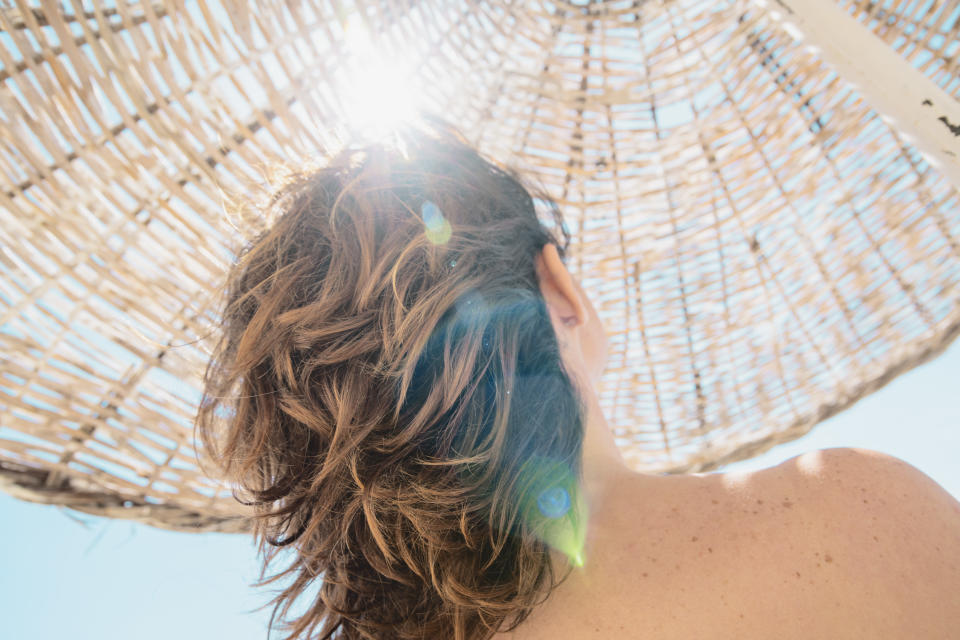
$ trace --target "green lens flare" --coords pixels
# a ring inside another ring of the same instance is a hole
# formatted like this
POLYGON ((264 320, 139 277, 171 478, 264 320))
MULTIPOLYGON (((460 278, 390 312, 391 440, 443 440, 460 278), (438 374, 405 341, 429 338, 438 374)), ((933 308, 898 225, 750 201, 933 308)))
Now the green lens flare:
POLYGON ((435 244, 445 244, 450 238, 452 234, 452 228, 449 222, 445 218, 437 205, 429 200, 423 203, 421 207, 421 213, 426 229, 425 233, 428 240, 435 244))
POLYGON ((579 567, 583 567, 587 520, 587 508, 576 476, 567 463, 540 457, 535 457, 525 463, 521 473, 521 511, 528 524, 539 537, 551 547, 565 554, 571 563, 579 567))

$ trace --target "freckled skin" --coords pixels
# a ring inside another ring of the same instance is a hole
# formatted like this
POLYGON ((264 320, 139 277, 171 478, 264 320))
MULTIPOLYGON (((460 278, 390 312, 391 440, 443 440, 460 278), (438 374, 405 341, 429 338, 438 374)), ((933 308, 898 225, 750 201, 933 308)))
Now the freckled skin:
MULTIPOLYGON (((599 517, 596 528, 588 535, 587 559, 531 618, 525 630, 508 637, 512 640, 579 640, 587 638, 662 640, 669 638, 702 638, 706 640, 731 640, 735 638, 769 638, 801 640, 817 637, 851 640, 870 637, 892 637, 867 633, 856 625, 876 614, 846 606, 863 600, 849 594, 851 564, 844 562, 850 535, 835 536, 837 518, 818 510, 821 505, 800 482, 801 478, 773 468, 725 482, 721 473, 664 477, 624 491, 622 501, 610 505, 599 517)), ((862 541, 883 538, 864 528, 862 541)))

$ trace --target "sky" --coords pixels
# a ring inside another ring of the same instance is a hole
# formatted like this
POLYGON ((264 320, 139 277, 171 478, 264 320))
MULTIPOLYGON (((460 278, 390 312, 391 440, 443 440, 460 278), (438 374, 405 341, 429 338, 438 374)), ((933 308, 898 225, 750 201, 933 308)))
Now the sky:
MULTIPOLYGON (((251 538, 241 535, 176 533, 124 521, 68 513, 64 508, 21 502, 0 492, 0 599, 4 639, 147 640, 230 638, 234 640, 266 640, 269 610, 254 611, 269 599, 271 592, 253 590, 249 585, 258 577, 258 564, 251 538)), ((781 445, 755 458, 723 467, 718 472, 763 469, 809 451, 834 447, 855 447, 881 451, 911 463, 960 500, 960 468, 955 457, 960 448, 960 402, 957 397, 957 382, 960 378, 960 344, 958 340, 941 356, 898 377, 882 389, 815 427, 809 434, 793 442, 781 445)))

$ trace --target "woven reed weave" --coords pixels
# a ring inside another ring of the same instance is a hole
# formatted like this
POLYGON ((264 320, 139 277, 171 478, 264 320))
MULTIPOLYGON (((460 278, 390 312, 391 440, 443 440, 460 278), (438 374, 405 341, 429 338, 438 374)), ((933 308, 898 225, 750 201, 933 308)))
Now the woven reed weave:
MULTIPOLYGON (((945 349, 960 330, 960 202, 957 190, 825 63, 753 2, 734 0, 580 3, 423 1, 352 4, 164 1, 112 5, 45 2, 0 10, 0 180, 0 358, 0 486, 19 497, 175 529, 242 531, 247 521, 225 487, 198 469, 191 434, 214 299, 239 233, 224 214, 222 193, 241 192, 275 161, 294 162, 336 151, 345 122, 363 105, 353 25, 363 24, 387 59, 410 62, 416 99, 456 124, 483 153, 539 179, 564 210, 573 238, 568 265, 591 295, 609 334, 611 354, 601 389, 602 406, 632 467, 649 472, 708 471, 800 436, 821 421, 945 349)), ((873 2, 837 2, 952 97, 960 95, 957 58, 960 6, 955 0, 881 9, 873 2)))

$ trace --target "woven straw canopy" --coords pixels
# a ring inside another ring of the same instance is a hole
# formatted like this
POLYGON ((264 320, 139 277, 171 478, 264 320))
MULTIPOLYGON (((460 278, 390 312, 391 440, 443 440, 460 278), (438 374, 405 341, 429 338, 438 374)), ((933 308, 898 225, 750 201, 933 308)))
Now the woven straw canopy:
POLYGON ((922 146, 949 158, 958 135, 958 2, 899 3, 816 1, 846 18, 846 31, 880 46, 901 64, 879 93, 902 100, 897 72, 938 89, 935 99, 912 96, 909 106, 937 130, 927 137, 906 133, 909 118, 891 116, 862 93, 877 85, 839 72, 816 42, 818 22, 790 23, 796 1, 698 0, 573 3, 439 0, 347 3, 161 1, 43 4, 0 9, 0 128, 0 315, 0 485, 18 497, 178 529, 241 531, 247 516, 221 483, 200 471, 191 431, 219 286, 240 233, 223 211, 224 197, 266 180, 265 167, 333 154, 348 131, 370 133, 416 108, 442 113, 483 153, 540 181, 563 209, 573 238, 567 265, 590 293, 610 336, 610 362, 600 389, 603 408, 632 467, 648 472, 708 471, 802 435, 821 421, 946 348, 960 328, 960 213, 955 166, 935 162, 922 146))

